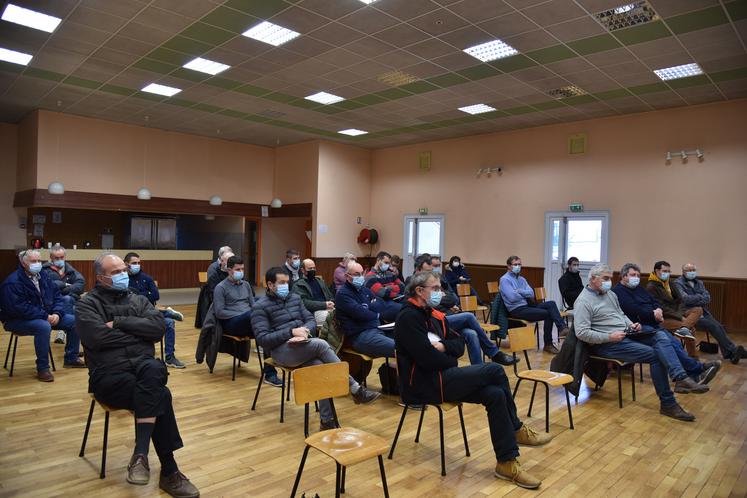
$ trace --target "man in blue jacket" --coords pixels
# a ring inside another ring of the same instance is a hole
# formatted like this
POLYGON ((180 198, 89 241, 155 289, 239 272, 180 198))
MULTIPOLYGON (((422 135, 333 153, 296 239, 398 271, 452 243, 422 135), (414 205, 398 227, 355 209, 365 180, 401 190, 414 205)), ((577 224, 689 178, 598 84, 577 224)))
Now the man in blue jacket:
POLYGON ((65 306, 60 292, 48 276, 42 270, 42 263, 39 251, 31 249, 23 251, 19 254, 19 268, 7 278, 0 287, 0 317, 6 330, 24 336, 33 335, 36 353, 37 378, 43 382, 51 382, 55 379, 50 371, 49 358, 50 336, 52 328, 64 330, 67 334, 67 344, 65 348, 64 367, 69 368, 84 368, 85 364, 79 358, 80 341, 75 329, 75 318, 73 314, 65 313, 65 306))
MULTIPOLYGON (((74 314, 74 306, 85 290, 85 277, 66 261, 66 251, 64 247, 59 244, 55 244, 49 251, 49 262, 43 264, 43 270, 59 290, 66 307, 65 310, 66 313, 74 314)), ((54 343, 64 344, 65 340, 65 333, 59 329, 54 343)))

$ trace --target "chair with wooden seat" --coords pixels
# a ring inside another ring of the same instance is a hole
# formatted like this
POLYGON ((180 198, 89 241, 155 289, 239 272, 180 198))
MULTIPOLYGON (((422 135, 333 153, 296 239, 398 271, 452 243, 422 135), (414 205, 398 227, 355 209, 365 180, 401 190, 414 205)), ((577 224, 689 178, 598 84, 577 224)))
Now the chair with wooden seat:
MULTIPOLYGON (((291 498, 296 495, 309 450, 313 448, 333 459, 336 464, 335 496, 339 498, 340 494, 345 492, 346 471, 348 467, 377 457, 382 481, 384 496, 389 496, 383 459, 382 457, 390 447, 383 438, 351 427, 346 427, 322 431, 306 437, 304 450, 291 494, 291 498)), ((345 362, 341 362, 297 368, 294 372, 295 379, 294 394, 296 404, 305 406, 305 433, 308 434, 309 406, 311 402, 327 399, 331 401, 335 422, 339 425, 332 398, 347 395, 349 391, 349 365, 345 362)))
POLYGON ((574 429, 571 407, 567 385, 574 381, 571 375, 544 370, 536 370, 531 368, 527 351, 534 347, 534 335, 531 325, 519 328, 513 328, 508 330, 510 349, 515 359, 518 352, 523 352, 528 370, 519 372, 516 363, 513 365, 517 380, 512 396, 515 398, 522 380, 533 381, 533 388, 527 416, 530 418, 536 392, 537 384, 541 383, 545 386, 546 392, 545 400, 546 404, 546 432, 549 432, 550 423, 549 416, 550 401, 549 397, 550 387, 564 387, 569 419, 570 429, 574 429))
MULTIPOLYGON (((265 358, 263 364, 273 366, 280 370, 282 373, 281 398, 280 413, 279 423, 284 423, 284 410, 286 398, 290 400, 291 377, 296 368, 292 367, 287 367, 276 364, 272 358, 265 358), (286 373, 287 375, 287 384, 286 381, 286 373)), ((260 370, 260 375, 251 410, 254 411, 256 406, 263 381, 263 377, 262 370, 260 370)))
MULTIPOLYGON (((636 402, 635 379, 635 363, 631 362, 627 362, 614 358, 596 355, 590 355, 589 360, 605 362, 614 366, 617 372, 618 396, 619 409, 623 408, 622 391, 622 370, 629 367, 631 372, 631 378, 632 400, 636 402)), ((641 377, 641 382, 643 381, 642 364, 640 373, 641 377)), ((599 386, 595 385, 595 390, 599 390, 599 386)))
POLYGON ((500 291, 499 288, 499 281, 488 281, 487 284, 487 288, 489 297, 491 301, 491 302, 500 291))
MULTIPOLYGON (((340 351, 340 358, 343 359, 344 355, 354 356, 359 358, 362 361, 366 363, 372 364, 374 358, 358 352, 350 347, 343 346, 343 347, 340 351)), ((367 387, 366 377, 362 379, 364 380, 360 383, 365 387, 367 387)))
MULTIPOLYGON (((9 373, 9 377, 13 377, 14 366, 16 354, 18 339, 20 337, 29 337, 33 338, 33 336, 28 336, 16 334, 17 333, 10 332, 10 339, 9 341, 4 364, 4 368, 7 369, 11 346, 13 351, 9 373)), ((51 346, 49 349, 49 357, 52 371, 56 371, 52 350, 51 346)))
POLYGON ((93 416, 95 405, 98 403, 105 413, 102 452, 99 477, 103 479, 105 478, 106 458, 108 439, 109 422, 110 412, 125 410, 128 411, 134 415, 132 411, 121 408, 115 408, 104 404, 95 399, 94 395, 89 392, 91 399, 90 409, 79 455, 79 457, 84 457, 86 445, 93 416))
POLYGON ((206 284, 208 279, 207 272, 198 272, 198 281, 202 286, 202 284, 206 284))
POLYGON ((460 307, 462 311, 471 313, 477 316, 477 312, 481 312, 482 316, 483 322, 487 322, 488 316, 488 307, 478 304, 476 296, 470 295, 465 296, 460 296, 459 299, 460 303, 460 307))
MULTIPOLYGON (((239 358, 239 349, 242 343, 249 342, 249 349, 251 349, 251 344, 252 336, 236 336, 225 334, 223 334, 223 338, 230 340, 234 347, 232 370, 232 381, 235 381, 236 376, 237 362, 239 368, 241 365, 241 361, 239 358)), ((257 355, 260 368, 260 373, 263 368, 263 362, 257 346, 257 355)), ((212 368, 209 372, 212 373, 212 368)))

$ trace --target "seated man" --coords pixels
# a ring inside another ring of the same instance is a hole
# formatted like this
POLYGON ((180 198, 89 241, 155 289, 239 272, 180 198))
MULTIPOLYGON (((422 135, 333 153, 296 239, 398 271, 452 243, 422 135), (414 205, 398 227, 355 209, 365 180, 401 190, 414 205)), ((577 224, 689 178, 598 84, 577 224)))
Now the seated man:
POLYGON ((370 357, 394 357, 394 340, 378 328, 381 323, 381 312, 386 309, 383 301, 376 297, 372 293, 364 284, 363 267, 355 261, 351 261, 348 265, 346 276, 346 284, 336 293, 336 317, 344 333, 346 342, 356 351, 370 357))
POLYGON ((401 308, 401 304, 396 301, 403 297, 404 285, 399 275, 390 271, 391 261, 391 257, 389 253, 382 251, 376 255, 376 263, 365 276, 365 285, 371 292, 376 297, 383 302, 384 308, 381 313, 382 319, 386 322, 393 322, 401 308))
MULTIPOLYGON (((614 358, 625 362, 644 363, 650 364, 650 375, 661 404, 659 413, 672 418, 684 421, 694 421, 695 417, 683 409, 677 402, 670 388, 667 376, 667 368, 671 370, 674 364, 667 365, 661 360, 666 356, 661 353, 669 342, 653 336, 646 340, 629 338, 629 332, 637 332, 641 330, 641 325, 633 322, 624 315, 614 292, 610 292, 612 285, 612 271, 606 264, 597 264, 589 270, 588 285, 576 300, 574 310, 575 335, 580 340, 589 344, 591 354, 614 358), (658 351, 648 342, 656 340, 658 351)), ((682 371, 679 375, 682 379, 677 379, 680 383, 696 392, 708 386, 699 386, 682 371)))
POLYGON ((36 355, 37 379, 43 382, 52 382, 54 377, 50 370, 49 359, 50 337, 52 328, 64 330, 67 334, 67 343, 65 347, 64 368, 82 368, 86 366, 79 357, 80 341, 76 332, 74 315, 66 312, 62 296, 46 272, 42 272, 42 264, 39 250, 28 249, 19 253, 19 264, 17 270, 9 275, 0 287, 0 317, 6 330, 24 336, 33 336, 36 355))
POLYGON ((714 317, 708 309, 711 300, 710 294, 701 280, 697 278, 697 267, 690 262, 682 266, 682 275, 672 283, 687 310, 696 306, 702 308, 704 314, 696 323, 696 327, 706 330, 715 338, 719 345, 723 359, 728 359, 734 364, 738 364, 739 360, 747 358, 747 350, 741 345, 737 345, 732 341, 723 325, 714 317))
MULTIPOLYGON (((322 339, 309 337, 316 327, 313 316, 304 306, 300 296, 289 292, 289 275, 283 268, 275 267, 267 271, 265 277, 267 292, 255 302, 251 322, 257 342, 265 352, 270 352, 274 360, 277 364, 289 367, 300 367, 340 361, 328 343, 322 339)), ((350 391, 356 404, 372 402, 379 397, 380 393, 373 392, 358 384, 353 378, 349 377, 350 391)), ((329 400, 323 400, 319 402, 320 422, 320 431, 336 428, 333 411, 329 400)))
POLYGON ((397 275, 402 280, 402 258, 398 255, 394 254, 391 258, 391 271, 397 275))
MULTIPOLYGON (((152 277, 141 270, 141 259, 137 253, 131 252, 125 255, 124 261, 127 266, 129 278, 129 289, 136 294, 144 296, 154 307, 160 298, 160 294, 157 286, 152 277)), ((164 336, 165 354, 165 362, 168 367, 182 369, 186 367, 175 355, 175 325, 174 318, 180 318, 182 315, 168 308, 164 310, 160 310, 164 316, 166 325, 166 332, 164 336)))
POLYGON ((559 290, 564 301, 569 309, 572 309, 578 296, 584 288, 579 271, 579 259, 575 257, 572 257, 568 259, 565 273, 561 277, 558 281, 559 290))
POLYGON ((166 328, 163 315, 143 296, 128 292, 129 276, 124 261, 114 254, 104 253, 94 261, 96 285, 78 304, 76 322, 81 335, 89 370, 89 390, 100 403, 134 411, 136 428, 135 447, 127 469, 127 482, 142 486, 149 482, 150 474, 148 457, 151 438, 161 464, 159 487, 170 495, 176 497, 199 497, 199 491, 178 469, 173 452, 183 446, 173 409, 171 392, 166 385, 168 377, 166 366, 154 357, 154 343, 163 338, 166 328))
MULTIPOLYGON (((631 321, 640 323, 644 328, 648 327, 667 338, 673 347, 679 362, 690 377, 700 384, 708 384, 715 376, 721 366, 721 361, 701 363, 688 355, 677 338, 659 326, 663 319, 663 313, 656 300, 640 286, 640 268, 632 263, 626 263, 620 271, 621 281, 612 289, 617 297, 622 310, 631 321)), ((687 393, 689 389, 679 386, 674 389, 678 393, 687 393)), ((673 359, 667 361, 674 363, 673 359)))
POLYGON ((286 258, 283 265, 285 270, 289 273, 290 279, 290 283, 291 287, 301 278, 300 269, 301 263, 300 254, 298 250, 292 248, 287 250, 286 254, 286 258))
MULTIPOLYGON (((49 262, 43 264, 44 271, 61 293, 63 301, 65 305, 65 313, 70 314, 74 314, 74 308, 75 304, 85 290, 85 278, 73 266, 66 262, 66 249, 59 244, 55 244, 49 251, 49 262)), ((63 344, 65 341, 65 332, 58 329, 55 343, 63 344)))
POLYGON ((300 296, 307 310, 313 314, 318 328, 326 321, 329 310, 333 310, 335 306, 334 297, 321 276, 317 275, 315 262, 311 259, 305 259, 302 263, 302 277, 297 281, 293 287, 293 292, 300 296))
MULTIPOLYGON (((446 280, 453 292, 457 292, 457 285, 462 284, 470 284, 470 295, 475 296, 479 305, 486 305, 471 285, 471 278, 461 261, 460 256, 452 256, 443 274, 442 282, 446 280)), ((439 273, 441 272, 442 262, 439 256, 433 256, 433 268, 435 272, 439 273)))
POLYGON ((224 262, 223 257, 224 254, 229 253, 233 254, 234 252, 230 246, 221 246, 218 251, 218 255, 217 259, 210 264, 207 270, 207 276, 208 280, 219 271, 222 267, 224 262))
POLYGON ((333 280, 335 287, 335 291, 339 290, 346 282, 346 276, 347 266, 350 261, 356 261, 357 257, 353 254, 347 251, 344 255, 342 260, 335 269, 333 276, 333 280))
POLYGON ((535 446, 547 443, 552 438, 548 435, 536 433, 518 419, 508 379, 502 367, 494 363, 458 368, 458 358, 463 354, 464 346, 462 339, 447 326, 442 313, 434 310, 430 304, 438 299, 431 296, 438 293, 439 280, 435 273, 425 271, 414 274, 407 288, 408 297, 397 319, 395 327, 395 338, 400 379, 400 391, 403 401, 408 404, 473 403, 482 404, 486 408, 491 439, 497 462, 495 470, 496 477, 513 482, 519 486, 531 489, 538 488, 542 482, 522 469, 518 460, 518 444, 535 446))
POLYGON ((555 355, 560 351, 554 346, 552 334, 553 324, 557 326, 559 339, 565 337, 569 331, 567 324, 560 314, 555 301, 547 301, 540 303, 535 302, 535 294, 525 278, 520 275, 522 264, 521 259, 517 256, 510 256, 507 260, 507 271, 500 279, 499 287, 502 298, 509 312, 509 317, 535 322, 544 320, 544 351, 555 355))
POLYGON ((223 281, 228 277, 227 262, 230 257, 235 256, 231 250, 225 252, 220 256, 219 265, 212 274, 208 276, 207 286, 211 301, 212 301, 214 291, 218 284, 223 281))
POLYGON ((670 286, 669 278, 671 274, 671 265, 665 261, 657 261, 654 266, 654 272, 649 274, 646 290, 659 302, 663 311, 662 327, 673 332, 676 336, 690 341, 690 349, 694 352, 694 342, 696 338, 693 333, 697 322, 703 314, 703 309, 698 306, 686 308, 675 288, 674 291, 670 286))

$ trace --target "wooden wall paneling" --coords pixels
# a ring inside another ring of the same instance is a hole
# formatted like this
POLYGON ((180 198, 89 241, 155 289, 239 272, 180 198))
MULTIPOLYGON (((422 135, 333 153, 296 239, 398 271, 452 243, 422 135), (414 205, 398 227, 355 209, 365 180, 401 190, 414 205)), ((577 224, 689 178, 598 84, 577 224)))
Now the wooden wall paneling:
MULTIPOLYGON (((471 278, 471 282, 472 286, 484 302, 489 302, 489 298, 487 290, 487 281, 498 281, 506 271, 505 265, 500 266, 496 265, 470 264, 465 262, 465 267, 471 278)), ((544 268, 538 267, 528 267, 524 266, 521 275, 526 278, 530 286, 535 287, 542 287, 544 284, 544 268)))

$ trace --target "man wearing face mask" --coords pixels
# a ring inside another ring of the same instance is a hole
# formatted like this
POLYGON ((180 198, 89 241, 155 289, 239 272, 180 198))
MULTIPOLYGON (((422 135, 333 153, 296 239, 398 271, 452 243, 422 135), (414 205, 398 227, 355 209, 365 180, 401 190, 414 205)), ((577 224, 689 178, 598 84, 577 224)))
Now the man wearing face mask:
POLYGON ((694 354, 695 337, 693 333, 696 324, 703 314, 703 307, 697 306, 687 309, 679 296, 676 288, 670 286, 669 278, 671 274, 671 265, 665 261, 657 261, 654 266, 654 272, 649 274, 646 290, 661 304, 664 319, 661 323, 662 327, 673 332, 677 336, 687 341, 688 352, 694 354))
POLYGON ((199 491, 179 469, 172 453, 183 446, 172 405, 172 395, 167 386, 168 373, 164 364, 154 358, 154 344, 163 337, 166 327, 162 314, 156 310, 146 297, 129 292, 129 276, 125 262, 114 254, 104 253, 95 260, 96 287, 82 298, 78 304, 76 322, 81 335, 89 370, 89 390, 100 403, 134 411, 136 434, 134 451, 127 468, 127 483, 146 486, 151 478, 148 456, 151 439, 161 464, 159 487, 171 496, 182 498, 199 497, 199 491))
MULTIPOLYGON (((44 271, 61 293, 63 301, 65 304, 65 312, 69 314, 73 314, 75 304, 85 290, 85 278, 71 265, 66 260, 66 249, 59 244, 55 244, 49 251, 49 262, 43 264, 44 271)), ((63 344, 65 341, 65 332, 58 329, 55 343, 63 344)))
POLYGON ((562 297, 569 309, 572 309, 576 299, 583 289, 584 287, 579 271, 579 259, 575 257, 570 257, 567 262, 567 267, 565 272, 558 281, 559 289, 562 297))
POLYGON ((65 348, 64 367, 69 368, 82 368, 86 366, 79 357, 80 341, 76 332, 74 315, 65 312, 65 305, 58 289, 42 269, 42 264, 39 251, 31 249, 20 252, 18 269, 5 279, 0 288, 0 317, 6 330, 24 336, 33 335, 36 355, 37 379, 43 382, 51 382, 55 379, 50 371, 49 356, 51 328, 63 330, 67 333, 67 343, 65 348))
MULTIPOLYGON (((272 357, 277 364, 289 367, 297 367, 339 362, 340 361, 328 343, 322 339, 309 337, 317 327, 314 318, 304 305, 299 295, 289 291, 290 276, 282 267, 274 267, 267 271, 265 277, 267 291, 265 295, 256 300, 252 312, 252 326, 257 343, 267 352, 271 353, 272 357)), ((356 404, 369 403, 378 398, 380 394, 368 390, 349 377, 351 395, 356 404)), ((323 400, 319 402, 320 422, 320 430, 328 430, 336 427, 332 407, 328 400, 323 400)))
POLYGON ((303 277, 294 284, 292 291, 300 296, 307 310, 314 314, 317 328, 321 328, 322 324, 326 321, 329 312, 335 308, 334 297, 321 276, 317 275, 315 262, 311 259, 304 259, 301 266, 303 277))
POLYGON ((520 275, 522 264, 521 259, 517 256, 510 256, 507 260, 507 271, 500 279, 499 287, 502 299, 508 310, 510 317, 521 319, 533 322, 544 321, 544 351, 551 354, 556 354, 560 351, 554 346, 552 334, 553 324, 557 326, 559 339, 568 335, 569 329, 565 321, 560 315, 558 308, 554 301, 535 302, 535 294, 525 278, 520 275))
POLYGON ((433 272, 423 271, 413 275, 407 287, 407 299, 395 324, 395 336, 401 397, 407 405, 448 402, 455 403, 464 402, 484 405, 487 412, 491 440, 497 463, 494 472, 496 477, 510 481, 521 487, 534 489, 540 486, 541 481, 523 469, 518 460, 519 453, 518 445, 538 446, 550 442, 550 434, 538 434, 518 419, 508 379, 502 367, 495 362, 458 368, 458 358, 464 353, 464 341, 446 323, 443 314, 432 308, 440 299, 440 280, 433 272))
POLYGON ((640 268, 632 263, 625 263, 620 272, 621 280, 612 290, 617 297, 621 308, 625 314, 631 321, 640 323, 646 335, 640 338, 657 350, 657 354, 668 370, 670 378, 675 381, 675 393, 699 392, 694 390, 691 384, 676 381, 683 378, 683 368, 689 377, 699 384, 703 385, 707 384, 715 377, 721 366, 721 361, 702 363, 695 360, 686 353, 679 340, 660 326, 663 319, 663 313, 658 303, 640 284, 640 268), (649 342, 653 336, 657 340, 653 343, 649 342))
POLYGON ((376 263, 365 276, 364 284, 376 298, 383 302, 384 309, 381 312, 381 317, 384 322, 393 322, 401 308, 401 304, 397 301, 403 297, 404 284, 399 275, 390 270, 391 264, 391 255, 384 251, 380 251, 376 257, 376 263))
POLYGON ((290 282, 291 288, 301 277, 300 269, 301 265, 301 260, 299 251, 292 248, 287 250, 286 255, 286 259, 284 263, 284 267, 290 276, 290 282))
POLYGON ((696 322, 696 327, 707 331, 715 338, 719 345, 723 358, 729 360, 734 364, 738 364, 740 359, 747 359, 747 350, 741 345, 737 345, 732 341, 723 325, 714 317, 708 309, 711 299, 710 294, 701 280, 697 278, 697 267, 692 263, 686 263, 682 268, 682 275, 672 283, 686 308, 701 307, 704 315, 696 322))
POLYGON ((632 322, 622 311, 615 293, 610 291, 612 287, 612 270, 605 264, 600 263, 593 266, 589 271, 588 284, 576 300, 574 307, 574 324, 576 338, 589 344, 591 354, 613 358, 626 362, 650 364, 650 373, 653 384, 660 401, 660 414, 682 421, 694 421, 695 417, 686 411, 678 404, 669 384, 667 368, 653 347, 639 340, 630 337, 631 333, 641 332, 641 324, 632 322))

